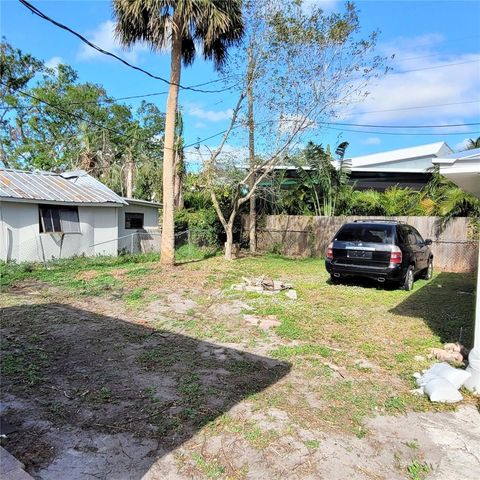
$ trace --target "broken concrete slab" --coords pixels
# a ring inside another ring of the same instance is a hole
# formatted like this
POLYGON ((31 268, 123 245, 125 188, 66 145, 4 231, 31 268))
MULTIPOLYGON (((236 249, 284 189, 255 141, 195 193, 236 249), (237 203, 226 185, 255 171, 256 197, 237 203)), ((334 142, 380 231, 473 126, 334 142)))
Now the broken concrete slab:
POLYGON ((235 284, 231 287, 233 290, 267 294, 271 295, 276 294, 284 290, 290 290, 293 288, 292 284, 283 282, 283 281, 266 278, 262 276, 263 277, 250 277, 252 278, 242 277, 244 284, 235 284))
POLYGON ((263 317, 249 314, 246 314, 242 316, 246 322, 254 326, 258 326, 260 328, 264 330, 268 330, 272 328, 280 325, 281 323, 276 316, 272 315, 267 316, 263 317))

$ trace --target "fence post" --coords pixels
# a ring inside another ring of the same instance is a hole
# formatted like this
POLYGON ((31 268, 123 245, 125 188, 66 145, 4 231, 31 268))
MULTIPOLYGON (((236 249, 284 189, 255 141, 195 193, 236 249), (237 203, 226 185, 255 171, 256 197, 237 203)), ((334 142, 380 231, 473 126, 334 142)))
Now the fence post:
POLYGON ((133 238, 134 234, 132 232, 131 237, 131 253, 133 256, 134 251, 133 253, 133 238))

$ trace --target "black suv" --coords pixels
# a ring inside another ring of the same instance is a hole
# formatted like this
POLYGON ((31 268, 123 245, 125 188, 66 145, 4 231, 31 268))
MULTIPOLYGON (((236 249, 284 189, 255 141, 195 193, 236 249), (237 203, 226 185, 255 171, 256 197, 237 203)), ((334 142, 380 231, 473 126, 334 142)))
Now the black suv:
POLYGON ((433 256, 429 247, 431 240, 424 240, 415 228, 407 224, 395 221, 375 220, 367 220, 344 224, 336 234, 327 249, 326 258, 326 268, 334 282, 346 276, 361 276, 371 278, 381 282, 393 282, 407 290, 412 290, 415 276, 420 275, 426 279, 431 279, 433 271, 433 256))

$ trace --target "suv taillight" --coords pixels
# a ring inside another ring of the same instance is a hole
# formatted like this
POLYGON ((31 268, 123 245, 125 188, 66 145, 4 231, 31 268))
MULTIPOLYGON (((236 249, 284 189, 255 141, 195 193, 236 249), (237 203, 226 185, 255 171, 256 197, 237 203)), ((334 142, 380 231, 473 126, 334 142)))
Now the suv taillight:
POLYGON ((333 258, 333 243, 330 243, 327 248, 326 258, 330 260, 334 259, 333 258))
POLYGON ((402 252, 400 248, 396 246, 394 246, 391 252, 390 257, 390 263, 395 264, 401 264, 402 262, 402 252))

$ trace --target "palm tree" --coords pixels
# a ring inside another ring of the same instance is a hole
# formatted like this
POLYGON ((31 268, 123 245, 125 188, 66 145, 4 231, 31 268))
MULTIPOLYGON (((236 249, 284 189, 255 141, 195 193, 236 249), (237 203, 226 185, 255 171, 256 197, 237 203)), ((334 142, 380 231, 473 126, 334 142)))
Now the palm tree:
POLYGON ((199 45, 205 59, 213 59, 215 67, 219 69, 225 61, 228 47, 236 43, 242 38, 244 29, 241 11, 241 0, 114 0, 113 8, 116 21, 115 32, 123 45, 129 47, 138 42, 146 43, 154 50, 169 50, 171 54, 170 83, 166 109, 163 169, 163 212, 161 258, 162 264, 173 265, 174 261, 174 170, 175 148, 175 128, 182 60, 185 66, 192 64, 195 58, 196 49, 199 45))
POLYGON ((480 137, 475 138, 477 139, 469 139, 466 145, 465 151, 466 150, 470 150, 480 148, 480 137))

